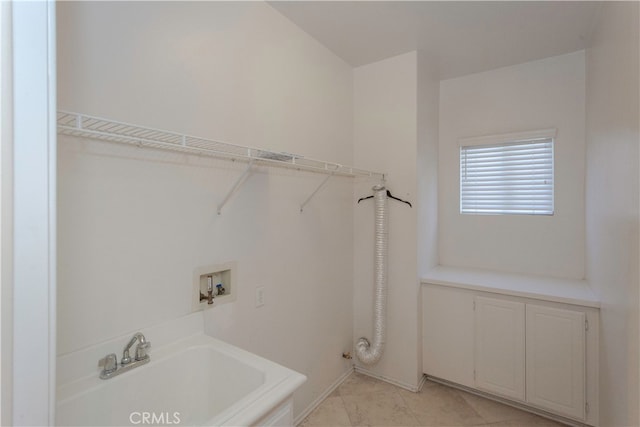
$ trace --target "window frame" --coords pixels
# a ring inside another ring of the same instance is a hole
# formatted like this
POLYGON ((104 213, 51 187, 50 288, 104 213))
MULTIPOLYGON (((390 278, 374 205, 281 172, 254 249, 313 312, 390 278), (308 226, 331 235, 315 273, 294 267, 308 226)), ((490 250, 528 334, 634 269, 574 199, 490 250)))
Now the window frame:
POLYGON ((553 216, 555 213, 555 147, 557 130, 554 128, 537 130, 476 137, 462 138, 458 139, 458 164, 459 168, 458 172, 459 184, 459 214, 464 215, 521 215, 544 216, 553 216), (462 197, 463 183, 462 176, 463 166, 462 157, 463 149, 467 147, 497 147, 529 142, 533 143, 537 141, 547 140, 551 139, 551 194, 550 199, 551 203, 551 207, 550 211, 545 211, 535 212, 535 210, 528 212, 476 212, 469 210, 463 210, 463 202, 462 197))

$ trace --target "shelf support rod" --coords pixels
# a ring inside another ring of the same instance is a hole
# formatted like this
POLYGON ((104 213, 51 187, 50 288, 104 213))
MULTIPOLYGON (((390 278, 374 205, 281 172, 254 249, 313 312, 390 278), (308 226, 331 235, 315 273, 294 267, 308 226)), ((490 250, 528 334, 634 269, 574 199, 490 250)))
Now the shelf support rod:
POLYGON ((329 180, 334 174, 334 172, 332 172, 332 173, 325 177, 325 178, 322 182, 313 192, 301 205, 300 208, 300 212, 303 212, 304 207, 308 204, 311 200, 326 184, 329 180))
POLYGON ((252 167, 254 162, 253 158, 247 166, 247 167, 242 174, 236 181, 221 203, 218 205, 217 212, 218 215, 221 215, 221 211, 225 204, 227 203, 231 196, 244 181, 251 172, 252 167))

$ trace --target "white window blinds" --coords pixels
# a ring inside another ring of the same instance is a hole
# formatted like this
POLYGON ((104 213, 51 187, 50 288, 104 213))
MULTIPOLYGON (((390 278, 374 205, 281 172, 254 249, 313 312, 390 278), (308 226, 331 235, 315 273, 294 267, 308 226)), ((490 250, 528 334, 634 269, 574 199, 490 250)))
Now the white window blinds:
POLYGON ((553 164, 553 137, 539 137, 526 140, 513 140, 505 143, 503 138, 499 144, 465 145, 461 141, 460 154, 460 212, 468 214, 517 214, 552 215, 554 211, 553 164))

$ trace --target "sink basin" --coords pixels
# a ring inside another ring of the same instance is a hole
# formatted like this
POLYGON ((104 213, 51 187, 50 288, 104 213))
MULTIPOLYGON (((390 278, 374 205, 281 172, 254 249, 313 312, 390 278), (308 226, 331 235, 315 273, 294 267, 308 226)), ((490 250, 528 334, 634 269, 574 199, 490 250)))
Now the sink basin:
MULTIPOLYGON (((65 426, 81 426, 175 425, 236 426, 262 424, 266 416, 289 399, 294 391, 307 379, 304 375, 204 334, 198 334, 154 349, 151 353, 151 361, 145 365, 108 380, 100 380, 96 373, 59 386, 57 390, 56 425, 65 426)), ((292 422, 292 416, 284 417, 292 422)))

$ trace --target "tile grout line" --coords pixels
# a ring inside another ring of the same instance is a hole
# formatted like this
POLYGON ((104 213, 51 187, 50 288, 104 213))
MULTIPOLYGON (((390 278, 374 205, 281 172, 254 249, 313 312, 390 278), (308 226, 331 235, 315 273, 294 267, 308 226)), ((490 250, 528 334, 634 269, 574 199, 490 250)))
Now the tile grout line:
POLYGON ((474 426, 487 426, 491 424, 480 412, 476 410, 476 409, 464 396, 462 391, 454 388, 448 387, 448 389, 454 393, 463 401, 465 405, 471 409, 483 422, 482 424, 474 424, 474 426))
MULTIPOLYGON (((402 395, 395 390, 395 391, 402 401, 409 412, 416 422, 415 426, 422 426, 422 424, 419 420, 417 415, 414 412, 411 407, 402 395)), ((419 393, 422 391, 418 391, 414 393, 419 393)), ((424 383, 423 386, 424 388, 424 383)))
POLYGON ((352 427, 354 426, 353 420, 352 420, 348 410, 347 410, 345 401, 344 400, 339 390, 340 387, 339 386, 336 390, 338 391, 338 397, 339 397, 344 409, 348 419, 349 419, 349 426, 352 427))

